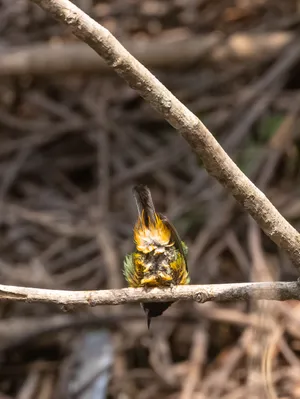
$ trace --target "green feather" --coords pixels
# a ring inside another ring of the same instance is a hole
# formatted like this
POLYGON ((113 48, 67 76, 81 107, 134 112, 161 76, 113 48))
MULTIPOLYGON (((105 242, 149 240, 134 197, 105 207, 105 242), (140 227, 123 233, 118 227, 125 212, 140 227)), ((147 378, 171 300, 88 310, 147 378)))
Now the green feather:
POLYGON ((181 241, 182 248, 185 256, 186 258, 188 254, 188 248, 184 241, 181 241))
POLYGON ((133 259, 133 254, 129 254, 125 256, 124 262, 123 275, 124 275, 126 280, 131 287, 138 287, 139 285, 139 279, 135 269, 135 267, 133 259))
POLYGON ((128 254, 125 256, 124 263, 123 273, 127 281, 134 275, 134 265, 133 261, 132 254, 128 254))

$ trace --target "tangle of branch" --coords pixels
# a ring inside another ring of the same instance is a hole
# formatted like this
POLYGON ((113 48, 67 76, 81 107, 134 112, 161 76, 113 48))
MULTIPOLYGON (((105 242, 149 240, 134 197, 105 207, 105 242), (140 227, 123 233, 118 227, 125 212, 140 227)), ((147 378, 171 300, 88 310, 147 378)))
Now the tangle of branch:
MULTIPOLYGON (((281 248, 286 251, 296 267, 300 270, 300 235, 278 211, 266 197, 244 174, 222 148, 214 137, 201 121, 190 111, 157 79, 139 62, 131 55, 109 31, 87 15, 68 0, 32 0, 56 19, 70 27, 75 35, 86 43, 100 55, 110 67, 114 69, 118 74, 162 115, 186 140, 195 152, 200 156, 207 171, 229 190, 234 197, 255 220, 265 233, 281 248)), ((300 57, 300 43, 293 43, 293 48, 288 51, 285 57, 300 57)))

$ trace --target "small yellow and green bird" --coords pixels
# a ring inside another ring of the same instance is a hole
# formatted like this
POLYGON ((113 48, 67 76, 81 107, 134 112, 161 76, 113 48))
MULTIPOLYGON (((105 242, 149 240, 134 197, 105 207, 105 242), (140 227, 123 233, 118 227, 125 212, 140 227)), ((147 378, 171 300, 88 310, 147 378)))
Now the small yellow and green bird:
MULTIPOLYGON (((180 238, 175 228, 163 214, 156 213, 150 191, 146 185, 138 185, 133 188, 133 193, 136 201, 138 212, 138 219, 134 228, 134 233, 135 251, 125 257, 124 266, 124 275, 130 287, 167 287, 188 284, 190 280, 187 265, 187 247, 180 238)), ((153 302, 141 304, 147 316, 147 323, 149 329, 152 318, 159 316, 174 302, 153 302)))

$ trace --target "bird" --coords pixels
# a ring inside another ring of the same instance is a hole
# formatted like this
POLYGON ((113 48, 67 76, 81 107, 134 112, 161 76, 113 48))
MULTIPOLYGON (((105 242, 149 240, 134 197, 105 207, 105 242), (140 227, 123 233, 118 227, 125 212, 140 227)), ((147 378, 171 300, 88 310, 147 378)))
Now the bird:
MULTIPOLYGON (((175 228, 165 215, 156 212, 153 202, 150 190, 146 185, 140 184, 133 187, 132 191, 136 202, 138 213, 138 217, 133 230, 133 235, 135 247, 134 252, 126 255, 124 261, 123 274, 130 288, 144 287, 145 289, 153 287, 172 287, 178 285, 182 285, 189 284, 190 280, 187 263, 188 247, 181 239, 175 228)), ((150 329, 151 319, 160 315, 175 302, 156 302, 140 303, 146 315, 148 329, 150 329)))

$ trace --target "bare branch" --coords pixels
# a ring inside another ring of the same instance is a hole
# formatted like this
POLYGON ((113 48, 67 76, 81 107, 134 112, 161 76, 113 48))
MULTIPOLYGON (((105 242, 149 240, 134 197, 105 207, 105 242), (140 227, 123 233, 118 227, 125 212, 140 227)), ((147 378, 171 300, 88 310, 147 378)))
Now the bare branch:
POLYGON ((209 301, 216 301, 221 302, 247 300, 250 298, 270 300, 300 300, 300 291, 298 282, 270 282, 265 283, 247 283, 204 285, 194 285, 178 286, 171 288, 156 288, 147 290, 142 288, 128 288, 112 290, 86 291, 67 291, 0 285, 0 300, 28 302, 37 302, 52 303, 65 306, 73 306, 86 305, 90 306, 103 305, 118 305, 128 303, 173 301, 180 300, 193 300, 202 303, 209 301))
MULTIPOLYGON (((170 92, 140 63, 124 48, 108 30, 88 16, 68 0, 32 0, 55 18, 72 28, 74 34, 95 50, 120 76, 126 80, 131 87, 138 91, 141 96, 150 103, 155 110, 162 114, 171 125, 180 132, 196 153, 200 156, 207 171, 219 181, 222 185, 228 189, 235 198, 255 220, 263 230, 278 246, 286 251, 296 266, 300 271, 300 237, 298 233, 285 219, 265 196, 242 172, 221 147, 209 131, 195 115, 191 112, 170 92)), ((300 43, 294 42, 292 49, 288 48, 287 56, 300 57, 300 43)))

